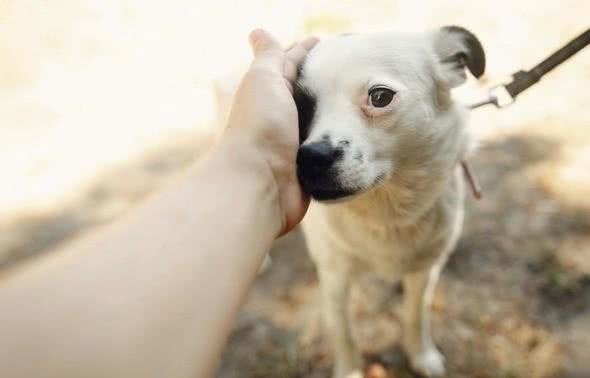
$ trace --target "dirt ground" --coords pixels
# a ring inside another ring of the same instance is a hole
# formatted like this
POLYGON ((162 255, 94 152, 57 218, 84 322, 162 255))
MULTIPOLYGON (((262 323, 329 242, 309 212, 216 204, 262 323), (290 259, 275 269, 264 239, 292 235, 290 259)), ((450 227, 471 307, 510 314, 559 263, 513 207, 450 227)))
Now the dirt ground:
MULTIPOLYGON (((211 142, 206 128, 215 116, 210 83, 249 58, 243 39, 249 27, 263 25, 287 40, 303 35, 391 28, 416 30, 448 24, 465 25, 481 38, 488 55, 488 73, 480 85, 472 82, 456 94, 465 100, 517 69, 530 66, 587 27, 590 4, 587 0, 537 1, 407 0, 304 0, 297 2, 258 0, 235 3, 236 11, 228 14, 225 3, 174 0, 163 6, 135 0, 84 1, 56 0, 51 8, 38 7, 36 2, 8 0, 0 3, 0 168, 5 179, 0 187, 0 271, 45 254, 62 244, 120 216, 196 160, 211 142)), ((483 189, 483 200, 468 199, 464 233, 442 276, 433 304, 435 340, 447 358, 450 378, 509 378, 590 377, 590 106, 590 47, 542 81, 507 110, 482 109, 472 113, 471 128, 482 143, 471 161, 483 189)), ((332 362, 321 323, 317 278, 299 229, 274 244, 271 266, 258 277, 236 324, 221 364, 219 378, 328 377, 332 362)), ((403 287, 387 285, 369 274, 358 283, 352 299, 355 332, 367 361, 385 367, 389 378, 413 377, 399 348, 398 308, 403 287)))

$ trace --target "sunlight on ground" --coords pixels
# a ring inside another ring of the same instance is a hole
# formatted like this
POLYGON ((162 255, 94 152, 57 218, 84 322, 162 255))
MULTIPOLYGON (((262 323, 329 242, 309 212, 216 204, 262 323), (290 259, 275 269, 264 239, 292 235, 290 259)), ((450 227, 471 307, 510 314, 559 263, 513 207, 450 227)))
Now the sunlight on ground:
POLYGON ((148 147, 183 135, 209 132, 214 118, 215 106, 210 87, 212 78, 234 69, 248 58, 247 31, 260 24, 277 31, 285 40, 294 34, 294 27, 279 24, 291 11, 277 6, 253 8, 237 1, 233 4, 223 3, 178 1, 165 4, 134 1, 75 2, 60 0, 41 8, 36 1, 3 1, 0 11, 0 145, 3 158, 0 162, 5 184, 0 187, 0 210, 3 214, 52 206, 87 184, 101 170, 139 155, 148 147), (278 20, 270 16, 278 12, 278 20))

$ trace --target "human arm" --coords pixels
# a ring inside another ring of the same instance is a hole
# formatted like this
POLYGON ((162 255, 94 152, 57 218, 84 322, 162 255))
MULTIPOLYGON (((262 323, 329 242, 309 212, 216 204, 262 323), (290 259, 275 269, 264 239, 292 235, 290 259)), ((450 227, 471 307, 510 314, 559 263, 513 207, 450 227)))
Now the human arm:
POLYGON ((313 45, 313 40, 297 45, 286 56, 272 37, 258 31, 253 37, 255 60, 238 90, 226 133, 207 158, 193 167, 173 185, 131 212, 121 220, 0 278, 0 374, 9 377, 202 377, 212 375, 234 318, 263 258, 276 236, 289 230, 303 217, 308 201, 297 184, 294 167, 297 144, 297 115, 286 80, 293 80, 293 68, 313 45))

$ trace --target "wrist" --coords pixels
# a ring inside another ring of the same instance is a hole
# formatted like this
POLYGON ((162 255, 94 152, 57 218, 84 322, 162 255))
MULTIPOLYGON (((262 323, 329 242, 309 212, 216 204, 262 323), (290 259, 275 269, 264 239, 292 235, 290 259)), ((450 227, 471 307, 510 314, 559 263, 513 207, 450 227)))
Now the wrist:
POLYGON ((211 152, 209 158, 211 170, 210 175, 219 181, 215 184, 228 189, 239 202, 248 201, 255 209, 255 218, 263 220, 267 228, 273 232, 273 238, 277 236, 284 227, 284 221, 280 204, 279 186, 268 161, 265 157, 264 152, 255 142, 249 133, 239 129, 235 130, 230 129, 225 132, 222 138, 211 152))

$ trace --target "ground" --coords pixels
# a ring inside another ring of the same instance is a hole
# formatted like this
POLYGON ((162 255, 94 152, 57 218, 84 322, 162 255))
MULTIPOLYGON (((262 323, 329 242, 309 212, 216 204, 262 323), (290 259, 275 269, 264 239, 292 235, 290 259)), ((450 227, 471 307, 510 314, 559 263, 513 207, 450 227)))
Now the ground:
MULTIPOLYGON (((466 102, 519 68, 528 68, 587 28, 588 0, 565 0, 558 2, 515 1, 431 0, 303 0, 299 1, 255 0, 233 3, 230 13, 226 2, 170 0, 165 5, 134 0, 75 1, 54 0, 51 7, 40 7, 35 1, 7 0, 0 2, 0 170, 4 176, 0 191, 0 274, 15 265, 28 262, 120 216, 200 157, 216 134, 213 83, 223 90, 229 81, 217 78, 248 62, 249 54, 245 41, 248 29, 263 25, 287 41, 312 33, 364 32, 375 29, 419 30, 454 24, 469 27, 482 41, 488 57, 488 72, 478 85, 473 80, 456 95, 466 102)), ((507 110, 482 109, 473 112, 470 127, 482 144, 470 161, 483 189, 483 200, 468 199, 464 233, 442 276, 434 303, 434 339, 447 357, 450 377, 590 377, 590 230, 590 52, 589 47, 542 80, 507 110)), ((218 377, 328 377, 332 362, 320 320, 317 278, 299 229, 277 241, 271 253, 273 264, 260 274, 239 317, 222 360, 218 377)), ((404 288, 389 286, 369 275, 360 281, 352 298, 355 330, 373 377, 413 377, 399 348, 398 306, 404 288)))

